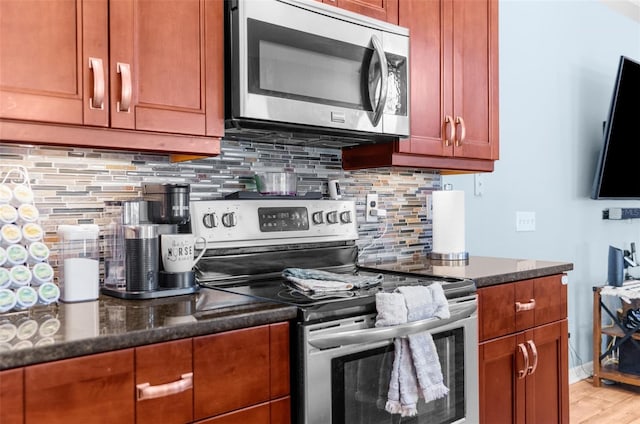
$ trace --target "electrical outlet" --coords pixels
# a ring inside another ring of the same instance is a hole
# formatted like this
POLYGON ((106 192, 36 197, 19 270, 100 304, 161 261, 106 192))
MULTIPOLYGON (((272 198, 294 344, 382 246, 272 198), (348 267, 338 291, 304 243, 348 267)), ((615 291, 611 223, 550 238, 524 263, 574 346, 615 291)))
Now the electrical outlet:
POLYGON ((366 215, 366 222, 376 222, 378 219, 377 215, 378 203, 378 194, 367 194, 366 197, 365 213, 366 215))
POLYGON ((433 199, 432 194, 427 194, 425 197, 426 220, 432 220, 433 218, 433 199))
POLYGON ((516 232, 535 231, 536 229, 536 219, 535 212, 522 212, 518 211, 516 214, 516 232))
POLYGON ((478 173, 474 174, 474 195, 477 196, 482 196, 484 188, 483 176, 484 175, 478 173))

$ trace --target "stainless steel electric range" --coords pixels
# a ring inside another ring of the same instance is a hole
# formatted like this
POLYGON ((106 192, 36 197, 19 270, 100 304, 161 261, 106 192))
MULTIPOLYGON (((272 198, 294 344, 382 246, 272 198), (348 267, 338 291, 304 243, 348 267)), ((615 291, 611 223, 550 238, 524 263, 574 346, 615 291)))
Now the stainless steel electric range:
MULTIPOLYGON (((191 202, 191 228, 195 235, 207 239, 206 253, 196 266, 196 278, 199 285, 220 292, 244 295, 252 298, 297 306, 298 316, 291 330, 292 385, 292 415, 294 423, 323 424, 334 423, 472 423, 478 420, 476 288, 472 280, 423 276, 385 271, 358 266, 358 231, 355 203, 351 201, 298 198, 263 198, 259 199, 233 199, 191 202), (388 386, 390 365, 393 358, 393 339, 422 331, 430 331, 436 344, 445 381, 451 391, 446 398, 419 404, 417 417, 403 418, 388 413, 382 408, 388 386), (440 282, 449 302, 451 318, 444 320, 434 318, 393 327, 375 328, 375 294, 381 291, 391 292, 400 286, 427 285, 440 282), (382 275, 381 283, 367 288, 332 292, 308 292, 296 288, 281 276, 284 268, 318 269, 338 273, 366 276, 382 275)), ((199 250, 206 246, 200 241, 199 250)))

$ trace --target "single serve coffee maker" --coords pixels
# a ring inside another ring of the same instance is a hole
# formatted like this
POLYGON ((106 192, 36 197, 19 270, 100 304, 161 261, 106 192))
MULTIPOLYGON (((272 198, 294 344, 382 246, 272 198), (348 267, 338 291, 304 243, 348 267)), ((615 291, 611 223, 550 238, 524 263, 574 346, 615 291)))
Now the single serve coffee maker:
POLYGON ((101 289, 104 294, 127 299, 149 299, 194 293, 198 288, 192 268, 206 249, 195 259, 195 239, 190 232, 190 211, 189 207, 190 195, 190 185, 184 184, 142 183, 142 199, 122 202, 120 222, 111 222, 110 229, 105 235, 105 283, 101 289))

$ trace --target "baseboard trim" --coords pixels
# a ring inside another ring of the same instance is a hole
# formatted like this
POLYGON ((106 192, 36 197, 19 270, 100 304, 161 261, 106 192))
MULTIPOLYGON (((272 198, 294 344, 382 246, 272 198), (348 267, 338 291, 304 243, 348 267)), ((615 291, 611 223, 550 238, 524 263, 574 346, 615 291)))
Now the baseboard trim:
POLYGON ((591 377, 593 374, 593 363, 592 361, 582 364, 573 368, 569 369, 569 384, 572 384, 584 379, 591 377))

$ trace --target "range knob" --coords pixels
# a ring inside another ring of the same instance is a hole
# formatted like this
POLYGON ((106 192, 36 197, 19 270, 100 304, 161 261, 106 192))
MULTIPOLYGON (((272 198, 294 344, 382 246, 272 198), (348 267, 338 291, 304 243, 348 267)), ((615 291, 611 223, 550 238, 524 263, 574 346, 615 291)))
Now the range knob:
POLYGON ((237 225, 237 218, 235 212, 227 212, 222 215, 222 224, 226 227, 233 227, 237 225))
POLYGON ((219 221, 217 216, 214 211, 211 213, 207 213, 203 216, 202 220, 203 224, 206 228, 213 228, 218 226, 219 221))
POLYGON ((320 224, 321 224, 324 222, 323 215, 322 211, 317 211, 312 214, 312 222, 317 225, 320 224))
POLYGON ((328 224, 337 224, 338 222, 338 216, 337 211, 330 211, 332 212, 328 212, 326 216, 328 224))
POLYGON ((352 222, 351 215, 350 211, 344 211, 340 213, 340 221, 345 224, 351 223, 352 222))

